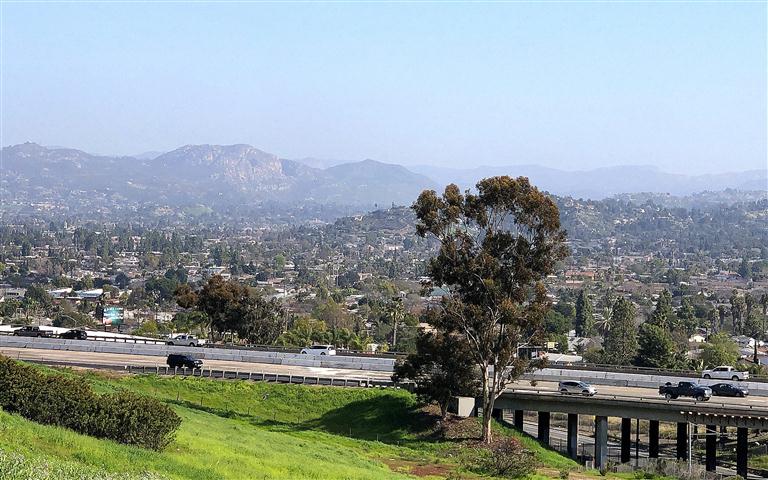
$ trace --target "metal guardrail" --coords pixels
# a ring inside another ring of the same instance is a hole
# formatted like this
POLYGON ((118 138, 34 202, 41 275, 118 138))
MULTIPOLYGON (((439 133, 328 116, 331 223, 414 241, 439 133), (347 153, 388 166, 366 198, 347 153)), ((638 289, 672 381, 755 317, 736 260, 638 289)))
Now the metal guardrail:
POLYGON ((226 370, 207 368, 196 369, 182 368, 157 365, 156 366, 142 365, 137 366, 127 365, 123 369, 129 374, 150 374, 172 376, 197 377, 203 378, 260 381, 276 383, 354 387, 400 387, 390 380, 367 378, 363 379, 358 378, 335 377, 302 375, 279 373, 257 372, 234 370, 226 370))

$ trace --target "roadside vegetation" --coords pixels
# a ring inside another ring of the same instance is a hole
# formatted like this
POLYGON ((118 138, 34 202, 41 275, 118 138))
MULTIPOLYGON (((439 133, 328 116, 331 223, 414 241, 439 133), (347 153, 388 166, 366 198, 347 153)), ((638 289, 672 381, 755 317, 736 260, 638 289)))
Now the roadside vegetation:
POLYGON ((0 355, 0 408, 41 424, 61 426, 93 437, 110 439, 118 442, 157 450, 161 450, 173 440, 174 433, 182 420, 166 405, 153 398, 124 390, 97 395, 82 378, 75 376, 64 377, 54 374, 50 374, 0 355))
POLYGON ((541 446, 537 441, 494 423, 494 445, 490 450, 479 441, 482 426, 477 419, 441 418, 437 407, 421 408, 413 394, 400 390, 341 388, 224 381, 193 378, 161 378, 153 376, 110 376, 100 373, 42 369, 62 377, 81 378, 100 395, 123 391, 154 397, 169 406, 183 420, 174 440, 162 452, 85 436, 65 428, 32 422, 17 415, 0 411, 0 478, 17 479, 113 478, 121 480, 190 479, 399 479, 410 478, 445 479, 502 478, 491 474, 504 457, 493 455, 494 449, 518 461, 502 465, 504 477, 558 478, 571 471, 574 478, 598 477, 596 472, 580 472, 577 463, 541 446))

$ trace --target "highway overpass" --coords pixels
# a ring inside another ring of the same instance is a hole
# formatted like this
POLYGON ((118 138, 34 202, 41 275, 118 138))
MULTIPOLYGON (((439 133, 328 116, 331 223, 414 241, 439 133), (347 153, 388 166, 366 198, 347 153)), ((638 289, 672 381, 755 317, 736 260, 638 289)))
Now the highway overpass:
POLYGON ((528 390, 517 387, 502 394, 496 402, 494 415, 501 416, 512 413, 515 427, 524 430, 524 412, 536 412, 538 416, 537 438, 544 443, 549 443, 550 427, 550 417, 553 412, 567 414, 567 442, 569 456, 577 457, 579 415, 587 415, 595 418, 595 467, 602 470, 607 467, 608 417, 621 417, 621 462, 630 462, 631 452, 631 427, 633 419, 647 420, 649 424, 649 458, 657 458, 659 454, 659 422, 669 422, 677 425, 677 458, 687 459, 691 425, 702 425, 706 430, 706 467, 710 472, 716 469, 717 428, 735 429, 737 434, 736 458, 737 474, 747 479, 748 467, 748 450, 747 437, 749 429, 768 430, 768 402, 762 401, 755 404, 736 402, 721 402, 716 399, 708 402, 665 400, 656 395, 643 396, 635 392, 631 395, 599 395, 592 397, 562 395, 555 391, 528 390))

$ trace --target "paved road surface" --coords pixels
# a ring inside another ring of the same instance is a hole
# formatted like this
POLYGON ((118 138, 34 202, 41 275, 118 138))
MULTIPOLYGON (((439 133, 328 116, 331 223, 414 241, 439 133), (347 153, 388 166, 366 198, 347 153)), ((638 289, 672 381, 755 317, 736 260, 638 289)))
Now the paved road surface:
MULTIPOLYGON (((642 398, 660 399, 662 398, 658 393, 658 389, 633 387, 626 387, 595 385, 598 393, 596 397, 609 398, 613 395, 637 397, 638 401, 642 398)), ((707 403, 710 404, 741 405, 750 405, 759 406, 765 408, 768 403, 768 400, 764 397, 745 397, 747 398, 713 396, 707 403)), ((549 393, 557 392, 558 383, 538 381, 536 387, 532 387, 528 381, 520 381, 511 385, 509 389, 513 391, 528 392, 534 392, 539 391, 549 393)), ((678 402, 682 404, 695 404, 695 400, 688 398, 680 398, 672 402, 678 402)))
MULTIPOLYGON (((0 347, 0 353, 15 358, 31 360, 47 360, 59 362, 67 362, 86 363, 96 365, 129 365, 165 366, 162 357, 122 354, 51 350, 22 348, 0 347)), ((205 367, 234 370, 312 376, 325 376, 343 378, 357 378, 388 379, 390 374, 386 372, 364 371, 352 369, 309 367, 268 364, 258 364, 242 362, 217 360, 205 360, 205 367)), ((639 398, 660 398, 657 389, 632 387, 604 386, 596 386, 599 398, 613 395, 632 396, 639 398)), ((533 388, 528 381, 519 381, 509 387, 513 391, 539 391, 548 393, 557 392, 557 383, 541 381, 533 388)), ((766 406, 766 399, 762 397, 733 398, 723 397, 713 397, 709 403, 723 403, 727 405, 745 405, 766 406)), ((693 399, 681 398, 674 402, 693 404, 693 399)))
MULTIPOLYGON (((158 365, 165 367, 164 358, 156 356, 86 352, 1 347, 0 353, 15 359, 27 360, 84 363, 95 365, 111 366, 140 365, 154 366, 158 365)), ((361 379, 389 379, 391 374, 387 372, 365 371, 354 369, 346 369, 292 366, 273 364, 259 364, 243 362, 215 360, 204 360, 204 368, 238 370, 242 372, 269 373, 361 379)))

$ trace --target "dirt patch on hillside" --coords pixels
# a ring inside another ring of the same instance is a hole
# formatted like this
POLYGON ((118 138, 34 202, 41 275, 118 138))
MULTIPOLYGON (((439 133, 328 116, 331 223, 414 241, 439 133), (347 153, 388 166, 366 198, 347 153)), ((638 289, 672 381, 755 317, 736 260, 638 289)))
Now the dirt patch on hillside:
POLYGON ((450 476, 451 472, 454 470, 455 466, 430 463, 423 463, 398 459, 381 459, 392 471, 404 473, 418 477, 433 477, 444 478, 450 476))

